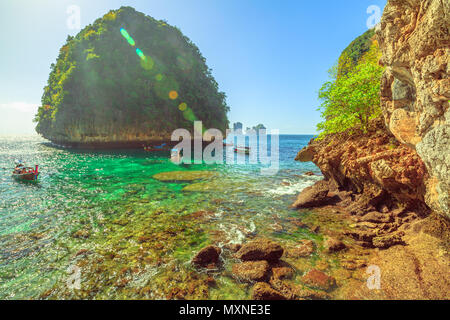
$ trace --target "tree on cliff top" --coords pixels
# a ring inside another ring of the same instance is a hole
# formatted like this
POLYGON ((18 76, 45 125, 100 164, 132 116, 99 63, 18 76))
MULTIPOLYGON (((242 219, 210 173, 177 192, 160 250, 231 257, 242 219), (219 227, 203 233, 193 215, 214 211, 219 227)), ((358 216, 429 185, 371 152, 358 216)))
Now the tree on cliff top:
POLYGON ((118 10, 111 11, 85 28, 75 37, 68 37, 66 43, 60 50, 56 63, 51 65, 51 72, 42 97, 42 104, 35 118, 37 132, 50 139, 70 140, 73 131, 89 137, 116 135, 122 128, 132 128, 137 131, 168 133, 177 128, 191 128, 193 120, 202 120, 205 126, 224 130, 228 127, 226 95, 218 90, 218 85, 199 50, 179 29, 140 13, 129 7, 123 7, 118 10))
POLYGON ((325 83, 319 91, 319 98, 323 101, 318 110, 319 110, 324 121, 318 124, 317 127, 320 132, 319 139, 329 134, 341 132, 351 129, 359 128, 365 132, 367 130, 369 121, 374 118, 380 115, 380 85, 383 68, 377 64, 381 54, 377 42, 373 41, 369 51, 365 52, 355 66, 348 56, 339 61, 346 65, 346 72, 340 74, 336 72, 339 68, 333 67, 330 72, 331 80, 325 83))

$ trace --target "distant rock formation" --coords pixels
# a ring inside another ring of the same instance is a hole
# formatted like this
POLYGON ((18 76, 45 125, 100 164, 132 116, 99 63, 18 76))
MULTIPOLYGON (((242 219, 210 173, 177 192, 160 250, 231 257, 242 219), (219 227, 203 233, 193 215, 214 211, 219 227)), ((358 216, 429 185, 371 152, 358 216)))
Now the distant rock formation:
POLYGON ((381 106, 387 127, 398 140, 416 150, 428 169, 430 177, 426 182, 425 202, 434 210, 450 217, 450 111, 449 107, 450 91, 450 2, 446 0, 389 0, 377 31, 378 40, 383 54, 382 63, 386 68, 381 87, 381 106))
POLYGON ((237 122, 233 124, 233 129, 235 132, 239 130, 243 131, 242 130, 243 128, 243 124, 241 122, 237 122))

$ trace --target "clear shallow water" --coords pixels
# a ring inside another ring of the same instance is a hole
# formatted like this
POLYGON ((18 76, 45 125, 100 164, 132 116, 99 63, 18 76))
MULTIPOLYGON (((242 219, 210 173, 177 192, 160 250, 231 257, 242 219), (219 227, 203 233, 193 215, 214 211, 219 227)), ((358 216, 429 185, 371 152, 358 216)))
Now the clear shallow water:
POLYGON ((220 245, 230 242, 239 243, 255 236, 266 236, 288 241, 312 236, 285 224, 285 220, 298 214, 289 208, 298 192, 318 180, 320 176, 310 177, 303 175, 306 171, 321 172, 311 163, 298 163, 293 160, 298 151, 310 141, 311 136, 285 136, 280 136, 280 170, 275 176, 262 176, 258 165, 194 165, 187 168, 173 165, 164 154, 150 154, 143 151, 73 151, 56 148, 39 137, 0 137, 0 298, 12 299, 31 298, 167 298, 173 290, 186 290, 188 298, 248 298, 248 287, 222 275, 217 277, 217 285, 202 292, 204 275, 197 276, 188 263, 194 253, 207 244, 214 243, 220 245), (179 170, 209 170, 219 172, 217 177, 202 183, 194 182, 178 183, 157 181, 151 177, 156 173, 179 170), (41 173, 38 184, 27 184, 12 180, 11 169, 16 158, 30 165, 39 164, 41 173), (76 265, 82 270, 81 291, 68 290, 66 284, 68 277, 67 268, 76 265), (189 285, 194 286, 196 292, 189 292, 189 285))

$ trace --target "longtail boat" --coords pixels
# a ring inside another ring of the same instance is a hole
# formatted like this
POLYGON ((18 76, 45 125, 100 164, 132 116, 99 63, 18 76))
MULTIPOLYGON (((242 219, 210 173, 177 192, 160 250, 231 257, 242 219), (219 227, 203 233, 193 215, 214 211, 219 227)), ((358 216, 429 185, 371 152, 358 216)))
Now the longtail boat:
POLYGON ((27 181, 37 181, 39 174, 38 167, 36 164, 35 168, 30 167, 26 167, 20 166, 22 167, 16 167, 16 168, 12 173, 12 174, 15 179, 27 181))
POLYGON ((238 147, 234 148, 234 150, 235 153, 248 154, 246 155, 250 154, 250 148, 248 147, 238 147))
POLYGON ((147 152, 162 151, 171 151, 170 146, 164 143, 165 144, 163 144, 159 146, 144 146, 144 150, 147 152))

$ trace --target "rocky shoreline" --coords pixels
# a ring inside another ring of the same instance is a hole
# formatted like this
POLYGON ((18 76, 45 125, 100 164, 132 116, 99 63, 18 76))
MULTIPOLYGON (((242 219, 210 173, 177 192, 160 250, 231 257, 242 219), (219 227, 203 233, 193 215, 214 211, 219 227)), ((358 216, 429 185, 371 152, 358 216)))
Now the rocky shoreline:
POLYGON ((397 141, 384 125, 383 121, 379 119, 372 122, 368 132, 364 134, 347 133, 329 136, 320 141, 314 140, 297 154, 296 160, 305 162, 312 161, 321 169, 325 179, 305 189, 300 193, 293 207, 301 211, 313 211, 312 222, 306 225, 312 230, 320 229, 320 233, 347 244, 337 256, 343 271, 348 270, 363 275, 370 272, 369 266, 379 271, 381 284, 378 290, 370 289, 366 286, 347 281, 334 293, 345 299, 449 299, 450 285, 450 223, 448 217, 433 210, 427 205, 426 199, 427 181, 430 177, 426 166, 415 150, 397 141))
POLYGON ((226 245, 222 256, 222 249, 216 246, 208 246, 198 252, 192 260, 192 264, 199 269, 205 268, 209 270, 216 270, 220 264, 222 259, 231 259, 235 262, 232 266, 231 275, 236 281, 252 284, 251 295, 253 300, 286 300, 309 299, 330 299, 328 292, 336 287, 336 279, 317 269, 311 269, 301 277, 301 283, 293 283, 292 281, 299 272, 296 267, 281 259, 283 255, 297 257, 309 257, 315 250, 314 242, 305 240, 298 247, 285 249, 279 244, 269 239, 259 238, 241 245, 226 245))
POLYGON ((415 151, 396 142, 395 138, 386 131, 381 120, 373 121, 368 133, 364 134, 342 134, 330 136, 320 141, 312 140, 308 146, 299 152, 295 160, 300 161, 313 161, 323 172, 325 179, 302 191, 294 205, 295 208, 309 208, 327 205, 333 205, 349 213, 357 228, 346 233, 365 247, 376 248, 387 248, 393 245, 402 243, 403 229, 407 228, 413 221, 428 216, 431 211, 424 201, 425 180, 428 176, 425 166, 415 151))

